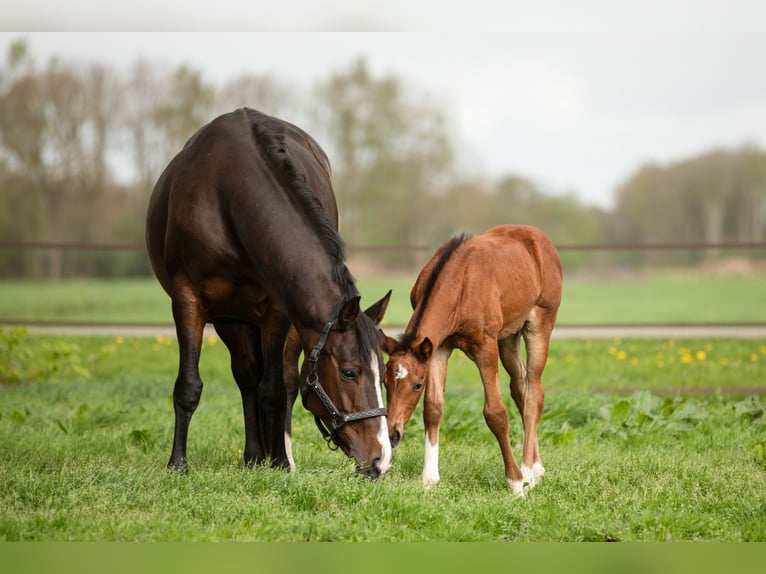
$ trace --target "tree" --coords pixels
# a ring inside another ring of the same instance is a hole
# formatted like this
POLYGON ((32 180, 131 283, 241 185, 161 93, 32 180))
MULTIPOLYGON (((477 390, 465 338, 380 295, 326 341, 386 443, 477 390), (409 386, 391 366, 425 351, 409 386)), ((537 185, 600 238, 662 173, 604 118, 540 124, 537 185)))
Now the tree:
MULTIPOLYGON (((738 150, 715 150, 665 166, 645 165, 625 181, 618 190, 614 215, 618 232, 613 236, 620 241, 649 243, 676 242, 697 242, 718 243, 728 241, 763 241, 766 236, 766 154, 755 148, 743 148, 738 150)), ((684 262, 685 254, 654 253, 644 255, 644 262, 684 262)), ((702 257, 715 258, 720 254, 709 249, 704 255, 696 254, 693 260, 698 262, 702 257)))
POLYGON ((425 214, 432 214, 439 203, 436 198, 446 190, 451 173, 451 150, 445 118, 438 110, 420 101, 409 99, 400 81, 395 76, 373 77, 363 59, 358 59, 347 69, 334 75, 318 87, 318 122, 327 136, 328 150, 334 165, 334 185, 341 213, 342 234, 351 244, 418 244, 431 238, 431 228, 425 214))

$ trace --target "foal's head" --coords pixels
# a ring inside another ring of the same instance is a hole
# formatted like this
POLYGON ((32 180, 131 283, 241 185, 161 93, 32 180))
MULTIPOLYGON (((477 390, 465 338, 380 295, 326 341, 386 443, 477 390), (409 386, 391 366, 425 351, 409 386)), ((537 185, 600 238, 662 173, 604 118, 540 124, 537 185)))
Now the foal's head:
POLYGON ((419 341, 408 345, 400 343, 386 336, 384 348, 389 357, 384 378, 387 394, 388 424, 391 443, 393 447, 397 446, 402 437, 404 428, 417 406, 418 402, 427 382, 427 378, 429 363, 433 350, 433 345, 427 337, 419 341))

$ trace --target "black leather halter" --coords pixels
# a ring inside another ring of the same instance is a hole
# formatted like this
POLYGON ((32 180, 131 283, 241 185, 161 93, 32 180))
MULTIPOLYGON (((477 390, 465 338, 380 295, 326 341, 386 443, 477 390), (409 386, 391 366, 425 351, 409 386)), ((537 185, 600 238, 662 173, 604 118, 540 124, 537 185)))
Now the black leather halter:
POLYGON ((319 356, 325 344, 330 331, 336 321, 330 321, 324 328, 319 341, 308 357, 309 371, 307 378, 307 386, 302 389, 302 398, 305 406, 306 393, 309 387, 314 391, 331 416, 332 421, 329 429, 318 415, 314 417, 317 426, 331 449, 336 450, 339 446, 336 440, 337 431, 347 423, 387 415, 387 408, 375 408, 348 414, 341 414, 319 382, 318 371, 318 362, 319 356))

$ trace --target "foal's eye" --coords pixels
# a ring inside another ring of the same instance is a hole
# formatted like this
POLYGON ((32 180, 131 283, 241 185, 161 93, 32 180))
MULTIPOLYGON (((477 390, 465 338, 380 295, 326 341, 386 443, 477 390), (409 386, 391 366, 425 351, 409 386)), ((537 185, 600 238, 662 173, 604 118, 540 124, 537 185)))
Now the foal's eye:
POLYGON ((341 371, 341 375, 344 380, 351 381, 355 381, 359 378, 357 373, 354 369, 346 368, 342 368, 341 371))
POLYGON ((413 387, 413 391, 419 391, 423 386, 423 385, 422 381, 418 381, 413 387))

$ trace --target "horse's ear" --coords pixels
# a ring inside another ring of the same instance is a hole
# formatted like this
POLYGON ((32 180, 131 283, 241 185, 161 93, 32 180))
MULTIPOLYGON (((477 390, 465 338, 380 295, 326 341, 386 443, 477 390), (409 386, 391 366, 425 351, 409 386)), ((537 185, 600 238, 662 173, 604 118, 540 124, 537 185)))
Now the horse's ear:
POLYGON ((379 334, 379 339, 381 348, 386 354, 390 356, 395 350, 398 344, 397 340, 393 338, 386 335, 382 330, 378 330, 379 334))
POLYGON ((344 331, 348 329, 358 317, 360 310, 360 296, 357 296, 350 299, 344 304, 339 313, 337 321, 337 327, 340 332, 344 331))
POLYGON ((429 360, 433 351, 433 345, 429 338, 425 337, 421 343, 416 347, 416 355, 420 360, 424 362, 429 360))
POLYGON ((390 300, 392 291, 390 289, 385 296, 377 302, 365 310, 365 314, 373 321, 375 325, 378 325, 382 320, 390 300))

